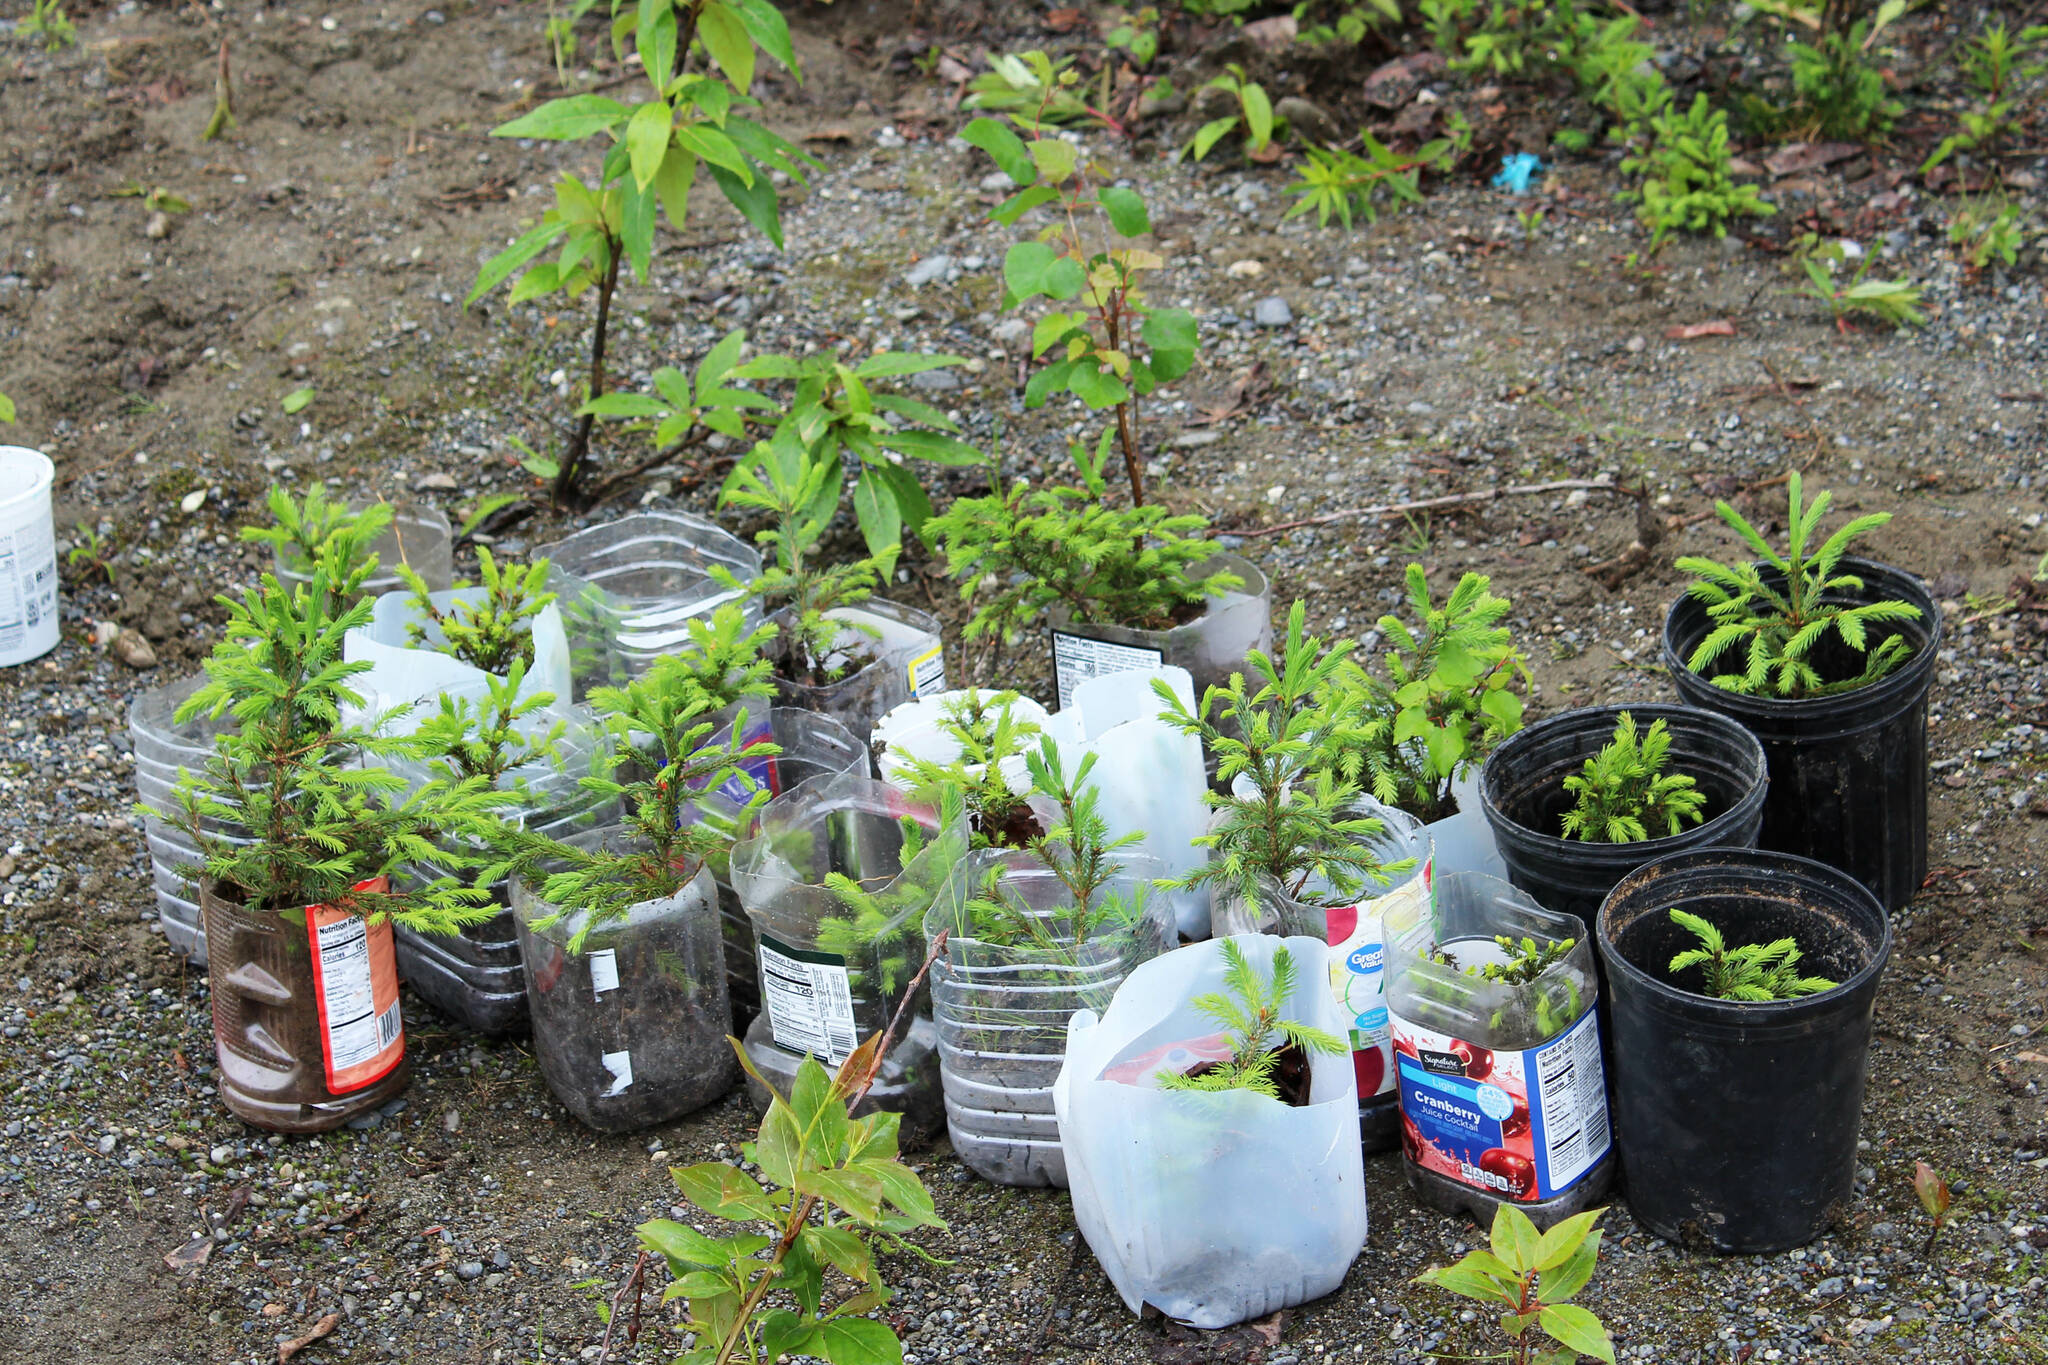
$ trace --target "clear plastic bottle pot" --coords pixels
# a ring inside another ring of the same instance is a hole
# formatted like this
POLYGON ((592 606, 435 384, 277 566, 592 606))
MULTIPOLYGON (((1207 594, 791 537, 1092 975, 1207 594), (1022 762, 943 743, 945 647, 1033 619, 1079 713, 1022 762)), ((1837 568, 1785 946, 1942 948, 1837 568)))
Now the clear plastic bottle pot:
MULTIPOLYGON (((672 897, 638 903, 626 915, 591 929, 580 952, 566 947, 585 922, 574 910, 546 929, 535 924, 559 912, 522 878, 512 888, 537 1060, 550 1090, 579 1121, 600 1132, 624 1132, 671 1120, 716 1101, 732 1089, 741 1071, 727 1039, 732 1027, 719 935, 714 882, 707 867, 700 866, 694 878, 672 897)), ((581 847, 628 852, 640 846, 629 826, 613 826, 567 840, 581 847)))
POLYGON ((769 618, 782 632, 767 650, 779 668, 776 683, 779 702, 831 716, 864 738, 884 715, 904 702, 945 692, 947 686, 941 624, 934 615, 875 597, 857 606, 832 609, 826 617, 843 624, 838 642, 842 653, 825 661, 828 667, 849 669, 844 675, 826 684, 791 680, 788 648, 791 615, 787 608, 769 618))
POLYGON ((1542 1228, 1601 1203, 1613 1180, 1616 1160, 1606 1092, 1595 955, 1581 919, 1543 909, 1526 893, 1494 878, 1463 872, 1439 880, 1432 915, 1390 926, 1388 961, 1390 1013, 1399 1074, 1404 1165, 1411 1187, 1425 1204, 1490 1225, 1500 1203, 1512 1203, 1542 1228), (1502 935, 1547 946, 1571 940, 1572 950, 1529 983, 1489 981, 1472 971, 1510 961, 1495 939, 1502 935))
MULTIPOLYGON (((214 752, 216 739, 232 726, 200 716, 179 723, 175 712, 208 680, 202 673, 137 693, 129 708, 130 738, 135 759, 138 800, 155 811, 175 811, 175 792, 181 771, 200 772, 214 752)), ((201 967, 207 960, 204 920, 193 872, 201 861, 199 851, 187 834, 159 815, 145 814, 143 823, 160 923, 171 946, 201 967)), ((243 837, 238 827, 218 827, 213 832, 232 840, 243 837)))
POLYGON ((1159 631, 1115 624, 1075 622, 1066 607, 1054 605, 1049 614, 1057 696, 1062 710, 1072 702, 1074 688, 1086 679, 1134 670, 1173 666, 1188 670, 1198 698, 1211 686, 1226 686, 1232 673, 1247 672, 1247 656, 1253 648, 1270 651, 1272 643, 1271 587, 1264 573, 1248 560, 1226 552, 1193 567, 1190 574, 1197 577, 1227 571, 1242 579, 1242 586, 1211 598, 1206 611, 1189 622, 1159 631))
MULTIPOLYGON (((441 651, 441 630, 424 618, 408 591, 386 592, 376 599, 369 624, 346 632, 343 657, 350 663, 368 663, 372 666, 349 680, 361 702, 343 708, 345 719, 372 721, 405 704, 428 703, 449 691, 479 686, 487 676, 481 669, 441 651), (410 630, 415 624, 426 628, 423 644, 413 645, 410 630)), ((546 692, 563 704, 573 699, 570 652, 559 605, 551 603, 531 619, 534 659, 522 687, 522 697, 546 692)), ((488 590, 479 586, 433 592, 429 600, 442 613, 459 603, 476 605, 486 600, 488 590)))
MULTIPOLYGON (((753 790, 766 790, 772 799, 812 779, 842 775, 867 778, 869 763, 867 748, 848 730, 830 717, 793 707, 768 707, 750 700, 746 733, 741 737, 748 747, 771 742, 781 750, 776 756, 748 758, 741 764, 756 787, 735 781, 723 789, 703 793, 682 813, 685 820, 711 820, 734 841, 745 834, 742 811, 753 790)), ((717 886, 729 988, 736 1022, 750 1021, 760 1007, 756 944, 753 925, 732 885, 729 852, 719 850, 707 858, 717 886)), ((730 722, 709 742, 720 744, 730 735, 730 722)))
POLYGON ((390 926, 318 907, 284 913, 234 902, 207 886, 200 895, 209 951, 208 967, 220 1097, 229 1110, 253 1126, 277 1132, 323 1132, 371 1112, 403 1092, 409 1079, 390 926))
MULTIPOLYGON (((1046 732, 1058 742, 1066 771, 1074 773, 1089 754, 1097 759, 1091 777, 1110 839, 1135 838, 1128 851, 1156 860, 1164 877, 1177 880, 1207 863, 1209 850, 1196 844, 1210 817, 1202 741, 1159 719, 1161 707, 1152 683, 1162 679, 1190 709, 1198 704, 1191 675, 1184 668, 1165 666, 1117 673, 1089 679, 1073 689, 1071 701, 1046 723, 1046 732)), ((1165 890, 1181 937, 1198 940, 1210 934, 1211 894, 1206 887, 1165 890)))
POLYGON ((1435 867, 1439 877, 1465 872, 1507 880, 1508 869, 1484 810, 1479 764, 1464 765, 1453 777, 1451 791, 1456 810, 1424 825, 1432 844, 1435 867))
POLYGON ((1071 894, 1050 869, 1030 853, 994 849, 972 852, 960 863, 923 923, 927 944, 946 932, 947 946, 933 966, 932 994, 951 1144, 968 1168, 997 1183, 1064 1186, 1067 1178, 1049 1095, 1065 1053, 1067 1026, 1075 1011, 1106 1009, 1130 969, 1162 953, 1176 937, 1170 902, 1150 889, 1159 867, 1149 859, 1133 860, 1097 892, 1137 911, 1128 927, 1102 927, 1078 937, 1071 894), (972 902, 991 893, 1037 924, 1038 930, 996 934, 972 902))
MULTIPOLYGON (((1767 759, 1769 786, 1758 843, 1761 847, 1824 861, 1857 877, 1892 912, 1907 905, 1925 880, 1928 800, 1927 702, 1943 637, 1940 610, 1920 580, 1898 568, 1844 556, 1837 572, 1861 578, 1863 587, 1841 594, 1849 602, 1900 600, 1918 607, 1920 619, 1889 622, 1872 630, 1872 646, 1894 634, 1905 638, 1913 651, 1905 662, 1874 684, 1833 695, 1797 700, 1744 696, 1722 688, 1690 670, 1686 662, 1713 627, 1704 603, 1687 594, 1674 603, 1665 622, 1661 652, 1666 671, 1686 703, 1731 716, 1758 738, 1767 759)), ((1832 640, 1820 650, 1823 670, 1840 645, 1832 640)), ((1852 671, 1859 665, 1844 652, 1831 661, 1852 671)))
POLYGON ((1688 706, 1634 704, 1580 708, 1544 719, 1506 739, 1487 759, 1481 774, 1481 804, 1512 881, 1546 908, 1590 921, 1615 883, 1638 866, 1689 848, 1718 846, 1751 847, 1756 843, 1766 798, 1767 778, 1763 749, 1747 730, 1725 715, 1688 706), (1706 802, 1706 819, 1679 832, 1630 843, 1589 842, 1562 837, 1563 817, 1576 803, 1563 784, 1609 743, 1622 713, 1633 716, 1639 735, 1663 721, 1672 740, 1665 771, 1692 777, 1706 802))
POLYGON ((1366 1151, 1391 1150, 1399 1140, 1398 1093, 1386 998, 1385 958, 1389 924, 1409 925, 1430 915, 1435 877, 1431 844, 1424 826, 1407 814, 1362 797, 1344 811, 1345 816, 1379 819, 1384 831, 1368 843, 1383 866, 1409 865, 1386 873, 1384 884, 1368 878, 1357 900, 1336 906, 1321 903, 1333 899, 1326 882, 1313 881, 1305 888, 1308 898, 1298 900, 1263 876, 1255 898, 1232 891, 1218 891, 1214 929, 1218 936, 1252 933, 1318 937, 1330 945, 1328 983, 1346 1024, 1344 1034, 1350 1042, 1359 1098, 1359 1132, 1366 1151))
MULTIPOLYGON (((364 582, 363 595, 369 597, 406 588, 394 566, 403 562, 415 571, 431 591, 444 591, 453 584, 453 530, 444 512, 427 504, 397 503, 390 526, 371 547, 378 558, 378 570, 364 582)), ((288 586, 311 582, 311 569, 300 556, 281 549, 273 553, 274 567, 280 582, 288 586)), ((370 504, 351 501, 351 508, 360 511, 370 504)))
POLYGON ((761 570, 758 552, 714 523, 686 513, 638 512, 582 530, 533 552, 552 563, 575 659, 578 690, 603 683, 619 684, 644 674, 654 661, 689 641, 688 622, 709 616, 720 604, 738 600, 750 624, 758 615, 758 604, 716 582, 709 571, 715 566, 728 570, 741 584, 753 581, 761 570))
POLYGON ((1597 919, 1598 946, 1609 989, 1616 1126, 1630 1208, 1639 1221, 1669 1241, 1723 1252, 1760 1255, 1803 1245, 1846 1218, 1853 1199, 1875 995, 1893 942, 1889 918, 1873 894, 1849 873, 1811 860, 1760 850, 1708 849, 1677 854, 1633 871, 1614 888, 1597 919), (1701 916, 1718 927, 1731 947, 1792 937, 1803 951, 1799 970, 1839 982, 1835 989, 1788 1001, 1740 1002, 1701 996, 1698 967, 1673 977, 1668 963, 1698 940, 1669 919, 1673 907, 1701 916))
MULTIPOLYGON (((1344 1055, 1312 1057, 1308 1103, 1298 1107, 1246 1091, 1188 1093, 1157 1088, 1156 1074, 1187 1055, 1186 1046, 1215 1036, 1217 1023, 1191 1003, 1203 993, 1225 990, 1222 941, 1210 941, 1165 954, 1135 968, 1105 1013, 1077 1012, 1053 1095, 1076 1223, 1117 1291, 1134 1313, 1148 1305, 1196 1327, 1221 1328, 1320 1297, 1336 1289, 1366 1240, 1367 1216, 1362 1150, 1355 1138, 1357 1101, 1353 1068, 1344 1055)), ((1323 981, 1328 948, 1319 938, 1248 935, 1232 939, 1263 978, 1270 980, 1274 955, 1283 942, 1300 969, 1282 1011, 1292 1020, 1340 1034, 1345 1021, 1323 981)))

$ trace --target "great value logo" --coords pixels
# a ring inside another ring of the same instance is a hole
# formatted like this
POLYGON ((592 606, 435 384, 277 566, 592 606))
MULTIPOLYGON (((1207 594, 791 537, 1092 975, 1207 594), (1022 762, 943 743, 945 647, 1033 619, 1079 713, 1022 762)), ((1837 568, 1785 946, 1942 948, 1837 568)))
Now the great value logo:
POLYGON ((1354 973, 1362 975, 1382 971, 1384 962, 1384 946, 1379 943, 1370 943, 1361 946, 1350 953, 1347 960, 1348 968, 1354 973))

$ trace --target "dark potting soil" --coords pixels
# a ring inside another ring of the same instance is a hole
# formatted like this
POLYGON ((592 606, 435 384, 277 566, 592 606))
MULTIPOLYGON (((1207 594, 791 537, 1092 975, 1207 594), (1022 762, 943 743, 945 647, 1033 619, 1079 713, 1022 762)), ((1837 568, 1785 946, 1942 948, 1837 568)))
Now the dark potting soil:
MULTIPOLYGON (((1269 1051, 1277 1059, 1273 1078, 1282 1102, 1294 1107, 1309 1106, 1312 1086, 1312 1069, 1310 1059, 1296 1044, 1289 1043, 1269 1051)), ((1197 1078, 1217 1070, 1221 1063, 1204 1062, 1183 1073, 1190 1078, 1197 1078)))
POLYGON ((1006 821, 993 828, 979 817, 975 819, 975 832, 987 838, 992 846, 1028 851, 1034 841, 1046 837, 1047 831, 1029 807, 1020 805, 1006 821))

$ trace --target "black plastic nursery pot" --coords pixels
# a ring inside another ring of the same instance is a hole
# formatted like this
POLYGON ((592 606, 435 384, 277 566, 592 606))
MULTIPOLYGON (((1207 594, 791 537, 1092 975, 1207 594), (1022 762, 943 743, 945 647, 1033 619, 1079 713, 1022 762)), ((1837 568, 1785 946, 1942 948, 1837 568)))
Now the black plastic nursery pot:
POLYGON ((1768 1253, 1803 1245, 1845 1217, 1853 1192, 1873 1004, 1892 939, 1887 914, 1868 889, 1837 868, 1780 853, 1734 848, 1684 852, 1637 869, 1616 886, 1598 915, 1596 937, 1608 984, 1612 1051, 1612 1102, 1627 1198, 1636 1218, 1664 1238, 1693 1247, 1736 1253, 1768 1253), (1667 964, 1698 941, 1669 918, 1673 907, 1700 915, 1721 929, 1730 947, 1794 937, 1803 951, 1799 970, 1838 982, 1833 990, 1791 1001, 1735 1002, 1700 995, 1697 967, 1673 979, 1667 964))
POLYGON ((1482 807, 1512 881, 1549 910, 1591 921, 1615 884, 1635 868, 1688 849, 1717 846, 1753 847, 1757 841, 1767 794, 1766 756, 1757 740, 1735 720, 1710 710, 1661 704, 1586 707, 1543 719, 1508 738, 1487 758, 1480 781, 1482 807), (1639 735, 1661 720, 1672 738, 1666 770, 1692 777, 1706 800, 1706 819, 1676 834, 1632 843, 1585 842, 1561 836, 1563 816, 1575 803, 1563 784, 1610 741, 1621 713, 1633 715, 1639 735))
POLYGON ((1663 663, 1685 702, 1732 717, 1758 738, 1767 759, 1769 784, 1759 846, 1819 860, 1849 873, 1873 892, 1888 911, 1906 906, 1925 878, 1928 763, 1926 714, 1942 632, 1939 609, 1921 582, 1906 572, 1871 561, 1844 557, 1840 569, 1863 579, 1863 589, 1849 594, 1855 601, 1902 600, 1920 608, 1920 619, 1889 624, 1911 644, 1912 655, 1891 674, 1869 686, 1836 695, 1799 700, 1743 696, 1715 686, 1685 664, 1712 627, 1705 604, 1690 596, 1681 597, 1668 613, 1662 644, 1663 663))

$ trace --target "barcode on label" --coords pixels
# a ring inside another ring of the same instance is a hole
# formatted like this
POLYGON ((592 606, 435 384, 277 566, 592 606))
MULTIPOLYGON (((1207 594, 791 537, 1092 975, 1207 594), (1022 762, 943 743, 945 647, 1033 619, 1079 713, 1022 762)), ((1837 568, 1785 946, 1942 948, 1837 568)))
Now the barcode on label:
POLYGON ((391 1006, 378 1016, 378 1052, 388 1047, 402 1035, 402 1020, 399 1002, 394 1001, 391 1006))
POLYGON ((835 1066, 854 1050, 856 1036, 848 972, 842 957, 794 948, 763 935, 758 938, 761 993, 776 1044, 789 1051, 814 1055, 835 1066))
POLYGON ((1135 647, 1054 630, 1052 640, 1056 685, 1060 709, 1070 706, 1075 688, 1088 679, 1134 670, 1155 669, 1163 664, 1163 651, 1135 647))
POLYGON ((945 661, 942 642, 910 660, 908 666, 908 679, 911 697, 915 700, 945 692, 947 686, 945 661))
POLYGON ((1549 1184, 1561 1190, 1605 1155, 1611 1141, 1596 1013, 1589 1011, 1584 1019, 1556 1041, 1534 1053, 1549 1184))

